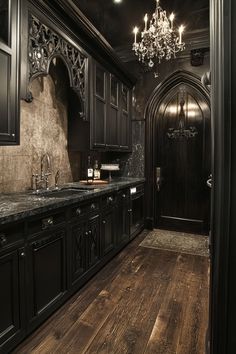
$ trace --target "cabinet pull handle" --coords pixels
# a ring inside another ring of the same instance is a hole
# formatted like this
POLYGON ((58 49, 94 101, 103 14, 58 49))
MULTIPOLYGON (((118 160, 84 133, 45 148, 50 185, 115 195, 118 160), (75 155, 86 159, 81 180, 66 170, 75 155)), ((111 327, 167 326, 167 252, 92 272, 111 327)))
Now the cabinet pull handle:
POLYGON ((2 247, 7 243, 7 239, 5 235, 6 234, 0 234, 0 246, 2 247))
POLYGON ((76 215, 81 215, 81 210, 82 209, 78 208, 76 210, 76 215))
POLYGON ((94 203, 91 204, 91 208, 93 211, 96 207, 94 203))
POLYGON ((44 219, 42 221, 42 228, 43 230, 47 229, 53 225, 54 223, 53 217, 48 217, 50 218, 44 219))

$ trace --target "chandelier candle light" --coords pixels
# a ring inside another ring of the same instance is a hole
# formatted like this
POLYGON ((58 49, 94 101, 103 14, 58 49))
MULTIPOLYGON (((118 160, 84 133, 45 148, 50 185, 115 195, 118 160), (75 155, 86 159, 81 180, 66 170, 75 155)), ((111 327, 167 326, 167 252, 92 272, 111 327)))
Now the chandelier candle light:
POLYGON ((134 32, 134 38, 133 49, 135 53, 138 57, 139 61, 151 69, 154 69, 154 73, 155 77, 158 77, 157 67, 160 63, 163 58, 169 60, 176 57, 176 53, 184 50, 185 46, 183 39, 184 26, 182 24, 179 28, 177 36, 174 26, 174 20, 175 16, 172 12, 168 19, 165 9, 164 11, 159 4, 159 0, 156 0, 156 9, 151 18, 149 28, 148 27, 148 15, 146 14, 144 18, 144 29, 141 33, 141 39, 139 43, 137 40, 137 36, 139 32, 138 27, 134 27, 133 34, 134 32))

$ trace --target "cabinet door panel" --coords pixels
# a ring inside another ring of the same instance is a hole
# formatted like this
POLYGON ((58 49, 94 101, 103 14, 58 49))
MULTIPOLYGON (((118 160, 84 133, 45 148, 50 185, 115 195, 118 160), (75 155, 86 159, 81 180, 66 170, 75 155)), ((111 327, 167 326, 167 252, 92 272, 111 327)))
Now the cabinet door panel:
POLYGON ((129 134, 130 136, 130 125, 129 116, 127 112, 122 111, 120 118, 120 139, 119 144, 120 142, 120 147, 124 149, 128 149, 129 147, 129 143, 130 139, 129 134))
POLYGON ((20 283, 21 281, 20 276, 19 261, 18 252, 17 250, 0 257, 0 285, 1 283, 0 299, 0 352, 2 344, 8 340, 6 339, 12 338, 12 342, 14 336, 19 334, 23 324, 20 305, 21 289, 22 288, 20 283))
POLYGON ((99 217, 97 214, 96 216, 91 218, 88 223, 86 237, 86 261, 87 267, 88 269, 95 265, 99 260, 100 256, 100 232, 99 217))
POLYGON ((0 0, 0 79, 1 83, 0 88, 0 145, 5 145, 18 143, 19 126, 19 102, 18 91, 19 79, 19 58, 18 54, 19 48, 19 7, 18 0, 10 1, 0 0))
POLYGON ((126 200, 125 202, 121 201, 120 202, 118 205, 117 214, 117 220, 119 220, 119 222, 117 225, 117 229, 116 242, 118 246, 119 246, 128 242, 129 241, 130 221, 130 216, 128 211, 129 207, 129 204, 126 200))
POLYGON ((9 81, 9 77, 10 59, 9 55, 0 50, 0 76, 1 80, 0 91, 0 131, 2 135, 6 135, 6 136, 10 134, 10 124, 9 105, 7 104, 9 95, 10 95, 9 81))
POLYGON ((105 145, 105 129, 106 109, 106 105, 104 101, 97 97, 95 97, 95 109, 93 125, 94 127, 94 136, 93 145, 99 147, 99 146, 104 147, 105 145))
POLYGON ((72 284, 73 284, 82 276, 86 269, 85 247, 85 237, 86 223, 82 222, 72 226, 71 231, 71 272, 72 284))
POLYGON ((29 266, 30 270, 30 317, 37 317, 46 312, 50 313, 50 309, 64 293, 66 288, 66 281, 65 276, 66 272, 65 255, 65 232, 55 232, 40 240, 32 243, 30 246, 30 262, 29 266))
POLYGON ((102 219, 101 232, 102 254, 104 255, 108 253, 114 249, 115 233, 114 225, 115 225, 115 214, 114 208, 112 208, 103 213, 102 219))
POLYGON ((0 0, 0 25, 1 23, 0 30, 0 41, 4 42, 5 44, 9 45, 9 0, 0 0))
POLYGON ((110 110, 107 119, 106 141, 106 145, 112 147, 117 147, 119 146, 118 139, 118 110, 116 107, 110 106, 110 110))

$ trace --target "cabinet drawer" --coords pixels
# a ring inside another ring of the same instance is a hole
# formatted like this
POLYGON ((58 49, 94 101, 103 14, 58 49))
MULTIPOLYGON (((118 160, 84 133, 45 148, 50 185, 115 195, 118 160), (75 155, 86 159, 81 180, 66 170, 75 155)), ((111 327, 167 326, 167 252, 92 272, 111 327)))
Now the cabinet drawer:
POLYGON ((97 212, 99 209, 99 201, 97 200, 93 201, 88 202, 90 203, 83 204, 79 204, 72 208, 71 209, 71 217, 73 218, 77 217, 76 218, 83 216, 84 216, 90 213, 97 212))
POLYGON ((122 190, 118 192, 118 202, 122 202, 122 201, 124 202, 129 201, 130 193, 130 191, 126 189, 124 190, 122 190))
POLYGON ((2 227, 0 227, 0 251, 10 246, 20 242, 24 240, 24 223, 19 223, 21 224, 15 224, 5 225, 2 227))
POLYGON ((117 202, 117 194, 115 193, 116 194, 112 193, 114 194, 110 194, 106 196, 102 197, 101 205, 103 209, 104 208, 114 206, 117 202))
POLYGON ((43 231, 51 229, 64 223, 66 219, 66 214, 65 210, 58 212, 54 212, 42 215, 40 217, 32 219, 28 222, 28 233, 32 235, 33 234, 43 231))

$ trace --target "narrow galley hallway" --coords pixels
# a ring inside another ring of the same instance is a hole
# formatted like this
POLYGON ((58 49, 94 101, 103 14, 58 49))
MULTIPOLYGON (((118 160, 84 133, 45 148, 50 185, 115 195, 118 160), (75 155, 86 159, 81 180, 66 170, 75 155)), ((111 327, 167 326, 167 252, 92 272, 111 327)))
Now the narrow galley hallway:
POLYGON ((203 354, 205 350, 205 336, 208 324, 208 277, 209 261, 208 257, 196 256, 138 246, 148 233, 144 231, 96 275, 75 295, 26 340, 12 352, 16 354, 62 353, 81 354, 104 353, 109 354, 152 354, 203 354))

